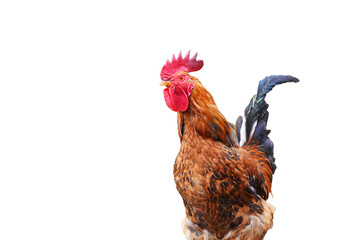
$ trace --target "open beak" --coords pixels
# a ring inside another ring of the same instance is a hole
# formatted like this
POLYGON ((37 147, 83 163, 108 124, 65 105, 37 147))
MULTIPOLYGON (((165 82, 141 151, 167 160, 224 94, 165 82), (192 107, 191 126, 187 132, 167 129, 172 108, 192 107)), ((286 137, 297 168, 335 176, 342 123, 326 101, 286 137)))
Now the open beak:
POLYGON ((169 87, 173 84, 169 81, 161 81, 160 86, 164 86, 169 87))

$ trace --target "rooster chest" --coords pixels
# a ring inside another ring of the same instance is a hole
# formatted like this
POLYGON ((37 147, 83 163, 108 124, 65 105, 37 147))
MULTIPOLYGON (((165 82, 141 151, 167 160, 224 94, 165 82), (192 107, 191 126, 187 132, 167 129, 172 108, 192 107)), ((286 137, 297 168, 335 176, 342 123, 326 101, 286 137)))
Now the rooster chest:
MULTIPOLYGON (((232 164, 227 164, 232 160, 230 151, 233 150, 228 149, 223 145, 214 141, 195 137, 196 141, 193 141, 187 137, 183 139, 180 150, 174 165, 174 177, 177 188, 184 200, 198 204, 203 201, 207 201, 211 193, 216 194, 217 188, 226 190, 230 184, 222 180, 227 180, 229 171, 233 168, 232 164)), ((233 158, 237 158, 236 154, 233 158)))
MULTIPOLYGON (((237 156, 229 149, 224 148, 223 145, 213 142, 205 141, 198 145, 182 145, 174 166, 174 176, 177 189, 182 197, 185 205, 187 218, 201 229, 205 229, 214 230, 218 228, 226 229, 229 224, 239 225, 241 221, 238 214, 240 208, 244 206, 243 200, 237 195, 238 187, 242 187, 242 184, 237 176, 236 170, 237 156)), ((221 235, 226 233, 220 232, 221 235)))
POLYGON ((207 187, 206 184, 207 166, 207 162, 210 157, 206 155, 203 149, 204 144, 194 144, 193 142, 189 142, 187 140, 181 144, 180 151, 176 159, 174 166, 174 177, 177 188, 183 199, 188 201, 195 202, 199 202, 205 200, 205 195, 207 187))
POLYGON ((177 188, 182 197, 194 198, 198 198, 202 197, 205 193, 204 188, 204 178, 205 174, 200 163, 199 163, 194 159, 189 158, 180 154, 176 159, 174 166, 174 177, 177 188))

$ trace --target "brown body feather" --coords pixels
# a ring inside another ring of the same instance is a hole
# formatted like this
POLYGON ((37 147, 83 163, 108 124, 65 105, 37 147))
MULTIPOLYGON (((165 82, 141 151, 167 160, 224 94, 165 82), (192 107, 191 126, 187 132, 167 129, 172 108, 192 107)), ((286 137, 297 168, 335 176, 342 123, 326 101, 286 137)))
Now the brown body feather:
POLYGON ((174 176, 177 188, 183 199, 186 210, 186 217, 183 223, 183 229, 186 236, 189 240, 204 239, 241 239, 263 239, 264 235, 272 226, 274 207, 265 201, 271 191, 272 171, 268 160, 263 152, 259 151, 257 144, 248 144, 243 147, 239 147, 236 141, 234 127, 226 121, 225 117, 219 111, 211 95, 196 78, 192 77, 194 84, 194 88, 189 98, 189 108, 184 112, 178 112, 178 129, 181 142, 181 147, 174 166, 174 176))

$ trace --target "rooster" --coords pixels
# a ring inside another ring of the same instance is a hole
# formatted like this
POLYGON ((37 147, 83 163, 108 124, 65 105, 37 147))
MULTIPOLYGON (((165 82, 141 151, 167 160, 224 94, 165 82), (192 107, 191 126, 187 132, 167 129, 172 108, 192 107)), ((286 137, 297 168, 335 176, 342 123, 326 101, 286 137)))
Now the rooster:
POLYGON ((186 210, 186 216, 182 223, 183 232, 188 240, 214 240, 218 239, 229 240, 246 240, 263 239, 266 233, 273 226, 273 215, 275 208, 266 201, 271 191, 272 177, 276 168, 272 142, 268 136, 271 131, 266 129, 268 117, 268 105, 265 101, 266 94, 276 85, 288 82, 299 82, 297 78, 285 75, 275 75, 267 77, 259 82, 257 94, 252 98, 244 113, 244 119, 240 115, 235 124, 229 123, 219 110, 212 96, 203 86, 197 78, 188 73, 200 70, 203 66, 203 61, 196 59, 197 53, 190 59, 190 51, 183 58, 181 52, 177 59, 173 56, 171 61, 167 60, 161 71, 161 86, 166 86, 163 92, 166 104, 169 108, 177 113, 178 134, 181 142, 181 146, 174 165, 173 173, 177 189, 181 196, 186 210))

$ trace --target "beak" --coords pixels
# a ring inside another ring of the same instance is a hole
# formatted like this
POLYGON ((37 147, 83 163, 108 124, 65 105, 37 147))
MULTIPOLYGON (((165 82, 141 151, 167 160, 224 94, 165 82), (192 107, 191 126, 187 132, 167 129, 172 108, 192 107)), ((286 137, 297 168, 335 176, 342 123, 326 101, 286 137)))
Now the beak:
POLYGON ((169 81, 161 81, 160 86, 164 86, 169 87, 173 84, 169 81))

